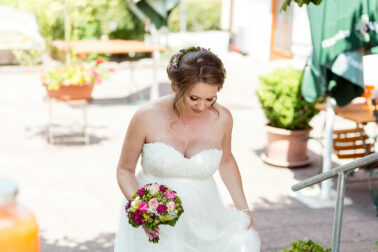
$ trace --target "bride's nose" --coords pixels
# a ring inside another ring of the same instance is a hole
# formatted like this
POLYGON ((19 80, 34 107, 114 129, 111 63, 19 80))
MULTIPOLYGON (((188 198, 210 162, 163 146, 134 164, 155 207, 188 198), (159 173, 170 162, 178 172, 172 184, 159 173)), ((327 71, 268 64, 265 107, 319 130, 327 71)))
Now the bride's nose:
POLYGON ((200 101, 197 105, 196 107, 200 110, 203 111, 205 108, 205 103, 202 101, 200 101))

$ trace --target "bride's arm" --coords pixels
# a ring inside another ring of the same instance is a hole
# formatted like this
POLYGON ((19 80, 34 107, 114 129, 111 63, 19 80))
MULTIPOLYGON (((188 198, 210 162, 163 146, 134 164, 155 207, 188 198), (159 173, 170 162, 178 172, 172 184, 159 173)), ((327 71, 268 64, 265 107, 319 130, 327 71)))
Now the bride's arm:
POLYGON ((135 175, 135 171, 137 163, 145 141, 146 136, 144 124, 145 118, 145 113, 144 109, 139 109, 133 116, 129 124, 123 144, 116 173, 118 184, 122 192, 128 201, 130 200, 135 190, 137 190, 137 184, 135 175))
MULTIPOLYGON (((223 154, 222 159, 219 170, 220 176, 231 196, 235 206, 238 210, 249 209, 248 204, 243 190, 242 181, 239 169, 236 161, 232 153, 231 148, 231 138, 232 134, 233 122, 232 116, 229 110, 225 109, 225 118, 226 118, 224 123, 225 127, 225 134, 222 142, 222 146, 223 154)), ((245 212, 250 216, 251 220, 251 224, 253 227, 253 222, 251 212, 245 212)))
MULTIPOLYGON (((134 191, 138 189, 135 174, 135 169, 147 135, 147 128, 148 123, 146 123, 148 118, 147 112, 144 108, 140 108, 134 115, 129 124, 124 141, 117 169, 117 180, 120 188, 127 200, 131 200, 134 191)), ((142 223, 143 228, 150 240, 152 240, 154 236, 152 235, 159 235, 159 229, 158 225, 154 230, 148 230, 142 223)))

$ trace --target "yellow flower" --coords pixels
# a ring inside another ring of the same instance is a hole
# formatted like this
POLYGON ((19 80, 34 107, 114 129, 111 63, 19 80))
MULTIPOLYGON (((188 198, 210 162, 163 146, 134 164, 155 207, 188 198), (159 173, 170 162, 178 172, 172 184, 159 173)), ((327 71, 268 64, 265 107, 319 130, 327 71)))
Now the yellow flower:
POLYGON ((143 215, 143 216, 146 221, 148 221, 150 218, 150 216, 145 214, 144 212, 143 215))

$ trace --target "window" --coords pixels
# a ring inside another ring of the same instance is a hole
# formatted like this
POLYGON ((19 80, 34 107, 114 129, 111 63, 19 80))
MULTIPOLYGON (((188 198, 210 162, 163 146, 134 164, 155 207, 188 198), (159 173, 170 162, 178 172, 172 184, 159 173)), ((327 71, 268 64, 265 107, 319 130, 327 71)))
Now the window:
POLYGON ((291 51, 292 39, 293 7, 289 7, 286 11, 280 11, 280 7, 284 0, 272 0, 272 29, 271 44, 270 59, 292 58, 293 55, 291 51))

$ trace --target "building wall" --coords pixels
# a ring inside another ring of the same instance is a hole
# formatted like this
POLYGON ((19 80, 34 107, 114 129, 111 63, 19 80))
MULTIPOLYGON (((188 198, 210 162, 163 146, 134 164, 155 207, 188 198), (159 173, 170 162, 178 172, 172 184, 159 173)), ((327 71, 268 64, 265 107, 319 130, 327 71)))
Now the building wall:
MULTIPOLYGON (((272 29, 272 1, 268 0, 234 0, 233 29, 232 29, 235 35, 235 40, 239 50, 244 53, 257 60, 261 60, 265 61, 269 60, 270 54, 270 45, 272 29)), ((292 51, 295 57, 306 57, 311 52, 311 42, 310 29, 308 23, 307 12, 305 7, 300 8, 293 4, 291 8, 294 8, 293 36, 292 51)), ((222 7, 221 28, 227 30, 229 26, 230 10, 230 0, 223 0, 222 7)))
POLYGON ((312 47, 310 27, 308 18, 307 13, 307 7, 299 7, 295 4, 293 4, 294 8, 293 34, 292 41, 292 45, 291 49, 294 55, 294 58, 301 58, 306 57, 311 54, 312 47))

